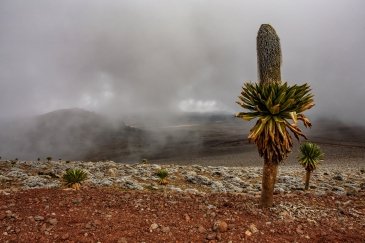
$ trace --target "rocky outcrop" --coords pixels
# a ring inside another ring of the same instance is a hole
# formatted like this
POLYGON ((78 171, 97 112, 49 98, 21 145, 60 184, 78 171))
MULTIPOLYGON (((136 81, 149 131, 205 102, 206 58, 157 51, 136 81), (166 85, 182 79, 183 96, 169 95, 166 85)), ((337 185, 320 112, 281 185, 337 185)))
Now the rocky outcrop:
MULTIPOLYGON (((245 193, 253 195, 259 195, 261 188, 261 167, 233 167, 189 165, 185 166, 177 165, 135 164, 122 164, 111 161, 104 162, 58 161, 41 162, 36 161, 1 161, 0 173, 1 189, 16 187, 25 189, 63 187, 62 176, 65 171, 70 168, 78 168, 84 170, 88 175, 88 179, 84 183, 85 185, 102 187, 111 186, 132 190, 166 190, 196 194, 213 193, 245 193), (159 186, 156 171, 162 168, 166 169, 169 173, 167 186, 159 186)), ((363 167, 350 167, 332 166, 323 166, 314 172, 310 184, 310 190, 317 195, 324 195, 331 193, 342 195, 356 195, 360 190, 364 190, 365 173, 363 167)), ((292 192, 303 193, 305 171, 299 166, 284 166, 280 167, 275 193, 283 194, 292 192)))

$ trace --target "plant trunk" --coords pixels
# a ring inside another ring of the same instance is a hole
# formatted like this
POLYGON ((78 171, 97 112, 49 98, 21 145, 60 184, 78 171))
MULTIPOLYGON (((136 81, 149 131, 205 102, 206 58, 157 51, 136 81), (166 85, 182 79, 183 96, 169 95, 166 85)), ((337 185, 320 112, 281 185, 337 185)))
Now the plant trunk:
POLYGON ((272 207, 273 203, 273 195, 277 174, 278 164, 270 161, 265 161, 263 169, 262 187, 261 198, 261 202, 260 206, 263 208, 267 208, 272 207))
POLYGON ((311 171, 307 170, 306 172, 305 185, 305 190, 308 190, 309 188, 309 184, 311 171))

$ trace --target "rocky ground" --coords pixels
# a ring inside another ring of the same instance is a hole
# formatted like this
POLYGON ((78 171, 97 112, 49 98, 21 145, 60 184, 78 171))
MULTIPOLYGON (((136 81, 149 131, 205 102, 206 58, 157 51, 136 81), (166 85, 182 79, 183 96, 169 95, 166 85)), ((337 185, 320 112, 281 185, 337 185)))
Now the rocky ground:
POLYGON ((0 161, 0 242, 180 242, 240 242, 244 241, 257 242, 365 242, 365 170, 363 166, 324 165, 314 172, 311 181, 311 190, 303 192, 303 179, 305 172, 301 167, 293 165, 280 167, 275 193, 275 206, 269 210, 258 209, 261 175, 261 167, 231 167, 190 165, 120 164, 112 162, 20 161, 0 161), (67 168, 80 168, 87 172, 89 177, 80 191, 66 190, 61 178, 67 168), (169 171, 169 184, 165 186, 158 185, 155 172, 162 167, 169 171))

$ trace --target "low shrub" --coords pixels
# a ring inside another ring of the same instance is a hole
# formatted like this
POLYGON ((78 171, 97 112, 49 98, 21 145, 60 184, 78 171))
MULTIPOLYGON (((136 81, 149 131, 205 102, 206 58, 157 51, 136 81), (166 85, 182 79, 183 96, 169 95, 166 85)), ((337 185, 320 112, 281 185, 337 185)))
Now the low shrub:
POLYGON ((156 173, 157 177, 159 177, 159 184, 164 185, 168 184, 167 178, 168 176, 168 172, 167 170, 162 168, 163 169, 159 169, 156 173))
POLYGON ((87 178, 87 173, 82 170, 78 169, 68 169, 64 175, 63 176, 63 180, 65 181, 66 185, 74 189, 79 190, 82 182, 86 180, 87 178))

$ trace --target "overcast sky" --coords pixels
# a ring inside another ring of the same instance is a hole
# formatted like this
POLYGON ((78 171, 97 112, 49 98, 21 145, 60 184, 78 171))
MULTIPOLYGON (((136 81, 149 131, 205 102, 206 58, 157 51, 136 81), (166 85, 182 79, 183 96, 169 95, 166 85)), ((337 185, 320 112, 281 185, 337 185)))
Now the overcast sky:
POLYGON ((283 56, 282 79, 291 83, 309 82, 315 94, 316 106, 310 114, 314 116, 334 116, 348 121, 365 119, 365 47, 365 1, 361 0, 266 1, 162 0, 23 0, 0 0, 0 119, 42 113, 63 108, 79 107, 118 116, 133 112, 144 112, 169 113, 177 111, 222 111, 234 113, 240 108, 234 103, 245 80, 257 81, 256 50, 256 35, 261 23, 270 23, 280 36, 283 56))

